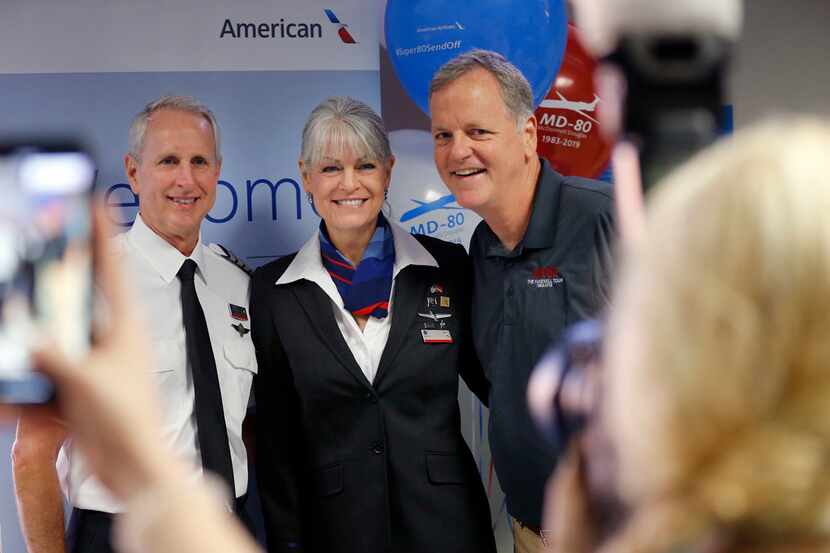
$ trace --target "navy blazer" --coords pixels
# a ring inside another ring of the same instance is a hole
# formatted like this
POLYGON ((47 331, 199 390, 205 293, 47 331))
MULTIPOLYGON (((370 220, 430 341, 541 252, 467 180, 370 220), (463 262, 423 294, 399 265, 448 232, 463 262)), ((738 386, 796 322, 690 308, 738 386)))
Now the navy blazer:
POLYGON ((458 375, 486 403, 489 387, 474 350, 470 327, 471 267, 463 247, 422 236, 416 237, 441 267, 407 266, 396 277, 391 328, 374 383, 369 383, 352 355, 336 323, 330 298, 315 284, 305 279, 279 286, 274 285, 295 256, 289 256, 263 266, 253 276, 251 302, 253 335, 260 370, 256 382, 257 422, 257 473, 270 552, 373 553, 389 552, 496 553, 489 507, 475 462, 461 434, 458 400, 458 375), (429 310, 452 314, 443 320, 454 342, 425 344, 420 330, 436 323, 418 315, 429 310), (448 308, 428 304, 428 297, 450 297, 448 308), (444 292, 430 291, 437 283, 444 292))

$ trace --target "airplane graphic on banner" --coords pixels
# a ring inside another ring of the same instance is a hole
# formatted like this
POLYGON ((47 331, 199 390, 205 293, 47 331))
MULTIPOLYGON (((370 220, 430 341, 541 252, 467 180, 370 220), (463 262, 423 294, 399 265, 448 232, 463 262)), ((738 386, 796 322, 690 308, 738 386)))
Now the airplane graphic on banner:
POLYGON ((595 93, 593 101, 587 102, 572 101, 565 98, 560 91, 555 91, 560 100, 547 99, 541 102, 539 108, 558 109, 573 111, 587 118, 596 123, 599 123, 599 121, 585 112, 595 112, 600 99, 595 93))
POLYGON ((447 205, 456 201, 452 193, 430 202, 425 202, 413 199, 411 200, 419 206, 403 213, 400 219, 402 223, 430 212, 441 209, 461 210, 465 209, 459 206, 453 206, 447 205))

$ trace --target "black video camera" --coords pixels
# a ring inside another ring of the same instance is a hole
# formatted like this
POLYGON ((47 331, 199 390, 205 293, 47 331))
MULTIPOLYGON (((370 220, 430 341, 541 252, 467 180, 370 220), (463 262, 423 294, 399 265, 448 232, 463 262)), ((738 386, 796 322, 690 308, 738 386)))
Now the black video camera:
POLYGON ((623 109, 623 136, 640 150, 643 185, 646 191, 673 168, 681 164, 695 153, 715 141, 726 126, 724 103, 724 79, 732 42, 715 33, 650 33, 623 35, 614 51, 604 59, 604 63, 616 66, 626 78, 626 91, 623 109))

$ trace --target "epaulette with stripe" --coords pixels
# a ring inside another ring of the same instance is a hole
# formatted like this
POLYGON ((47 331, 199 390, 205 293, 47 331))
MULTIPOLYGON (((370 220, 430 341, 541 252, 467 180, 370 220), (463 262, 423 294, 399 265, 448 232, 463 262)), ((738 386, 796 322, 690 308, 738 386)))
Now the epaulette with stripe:
POLYGON ((211 243, 208 248, 221 257, 240 268, 243 271, 250 276, 254 271, 248 266, 232 252, 220 244, 216 243, 211 243))

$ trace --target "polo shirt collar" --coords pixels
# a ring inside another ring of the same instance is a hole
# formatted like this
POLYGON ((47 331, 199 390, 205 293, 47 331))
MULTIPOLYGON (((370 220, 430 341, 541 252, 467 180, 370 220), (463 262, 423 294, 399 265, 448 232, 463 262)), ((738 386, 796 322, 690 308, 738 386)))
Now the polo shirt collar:
MULTIPOLYGON (((188 258, 151 229, 144 222, 139 213, 127 235, 128 240, 142 256, 148 265, 168 284, 174 280, 184 261, 188 258)), ((203 281, 207 282, 206 270, 202 253, 201 235, 200 234, 196 244, 189 258, 194 260, 198 267, 196 275, 201 275, 203 281)))
POLYGON ((540 176, 537 183, 530 220, 522 242, 523 246, 527 248, 540 249, 548 248, 554 245, 555 234, 557 226, 561 183, 564 178, 551 168, 545 159, 540 158, 541 164, 540 176))
POLYGON ((513 257, 520 255, 525 248, 536 249, 544 249, 554 246, 557 225, 561 186, 563 177, 551 168, 545 158, 540 158, 541 167, 534 195, 529 223, 524 236, 517 246, 510 252, 506 251, 498 238, 488 225, 487 228, 489 240, 486 249, 486 256, 513 257))

